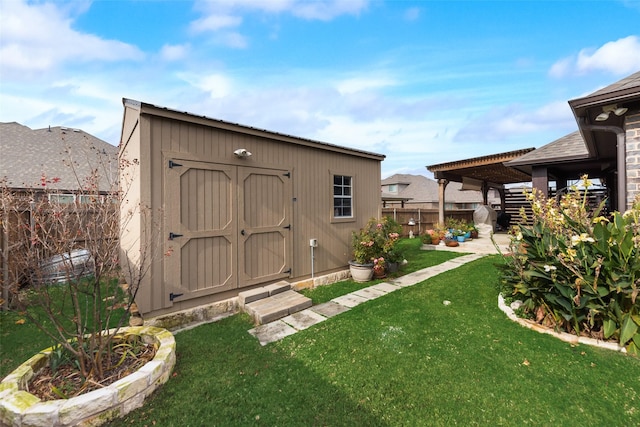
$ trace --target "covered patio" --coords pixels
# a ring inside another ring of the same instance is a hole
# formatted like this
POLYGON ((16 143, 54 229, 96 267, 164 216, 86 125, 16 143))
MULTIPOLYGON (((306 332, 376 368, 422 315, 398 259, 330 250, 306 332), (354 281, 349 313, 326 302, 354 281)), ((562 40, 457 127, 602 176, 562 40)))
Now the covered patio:
POLYGON ((501 201, 501 210, 505 210, 505 184, 511 184, 531 181, 531 173, 504 165, 508 162, 534 151, 534 147, 523 149, 451 162, 427 166, 428 170, 434 174, 439 186, 439 223, 445 223, 445 189, 449 182, 459 182, 463 184, 462 190, 478 190, 482 192, 484 205, 488 205, 488 191, 492 188, 498 191, 501 201))

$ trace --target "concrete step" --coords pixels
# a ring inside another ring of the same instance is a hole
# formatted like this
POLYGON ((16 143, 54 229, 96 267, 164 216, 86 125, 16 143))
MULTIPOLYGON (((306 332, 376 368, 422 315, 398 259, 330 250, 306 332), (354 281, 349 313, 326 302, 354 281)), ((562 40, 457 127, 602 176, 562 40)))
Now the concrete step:
POLYGON ((257 325, 261 325, 287 316, 303 310, 312 306, 312 300, 292 290, 287 290, 272 295, 265 298, 258 299, 244 304, 244 309, 254 320, 257 325))
POLYGON ((240 308, 243 309, 245 308, 246 304, 278 294, 286 291, 291 289, 291 284, 285 281, 280 281, 275 283, 261 287, 241 292, 238 295, 240 308))

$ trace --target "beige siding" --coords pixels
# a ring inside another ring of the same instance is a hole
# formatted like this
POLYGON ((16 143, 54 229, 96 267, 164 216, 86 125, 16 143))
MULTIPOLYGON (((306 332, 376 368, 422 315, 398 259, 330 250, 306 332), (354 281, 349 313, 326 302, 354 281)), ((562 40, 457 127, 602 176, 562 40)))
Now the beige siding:
MULTIPOLYGON (((172 264, 165 256, 158 256, 139 293, 139 305, 144 313, 160 314, 226 298, 238 293, 238 287, 259 283, 261 277, 270 277, 274 265, 291 268, 290 280, 311 276, 311 265, 309 239, 316 238, 319 244, 315 251, 315 275, 344 268, 350 258, 350 232, 360 227, 372 216, 379 217, 380 193, 380 156, 337 147, 157 108, 143 104, 139 138, 132 138, 128 145, 140 143, 138 157, 142 159, 140 183, 141 200, 148 199, 155 226, 147 231, 160 230, 162 246, 161 254, 171 249, 167 225, 176 223, 171 215, 181 215, 180 220, 191 230, 208 230, 222 227, 231 216, 246 227, 263 230, 266 234, 239 235, 240 229, 232 230, 227 238, 233 247, 230 253, 223 239, 191 240, 181 252, 182 273, 178 279, 167 266, 172 264), (165 166, 170 159, 219 164, 229 168, 230 178, 245 190, 242 197, 224 184, 227 179, 220 171, 190 170, 180 180, 179 212, 172 212, 167 198, 174 197, 167 185, 175 185, 165 166), (354 216, 352 220, 332 221, 333 174, 353 176, 354 216), (230 268, 244 272, 248 278, 235 277, 236 286, 194 299, 169 301, 169 294, 177 290, 172 284, 179 280, 188 283, 188 292, 197 292, 217 274, 217 280, 234 275, 230 268), (219 200, 231 199, 231 205, 238 206, 238 212, 226 212, 213 216, 207 213, 215 210, 219 200), (250 244, 238 259, 245 259, 240 266, 224 260, 233 256, 243 238, 250 244), (232 152, 240 147, 249 150, 253 156, 240 160, 232 152), (273 177, 267 173, 242 179, 249 170, 272 171, 273 177), (286 217, 292 231, 282 230, 281 219, 286 217), (285 186, 281 188, 275 184, 281 180, 285 186), (249 278, 258 278, 256 283, 249 278)), ((131 128, 138 111, 126 107, 123 127, 131 128)), ((123 152, 128 156, 134 154, 130 148, 123 152)))

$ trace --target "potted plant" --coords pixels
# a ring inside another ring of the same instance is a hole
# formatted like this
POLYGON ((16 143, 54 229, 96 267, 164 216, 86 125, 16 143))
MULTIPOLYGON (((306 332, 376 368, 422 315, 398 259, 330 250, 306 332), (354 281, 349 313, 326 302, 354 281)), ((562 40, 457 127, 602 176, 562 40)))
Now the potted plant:
POLYGON ((384 257, 378 257, 373 260, 373 277, 377 279, 378 279, 386 277, 385 270, 386 267, 386 263, 384 257))
POLYGON ((384 217, 381 219, 371 218, 364 227, 357 232, 352 232, 352 242, 353 260, 349 261, 350 269, 352 277, 355 281, 364 282, 372 279, 373 274, 374 260, 381 257, 395 259, 402 256, 396 251, 396 243, 399 237, 399 232, 400 226, 392 218, 384 217))
POLYGON ((444 241, 446 246, 451 247, 455 247, 459 245, 457 238, 454 235, 452 231, 446 231, 444 235, 444 241))

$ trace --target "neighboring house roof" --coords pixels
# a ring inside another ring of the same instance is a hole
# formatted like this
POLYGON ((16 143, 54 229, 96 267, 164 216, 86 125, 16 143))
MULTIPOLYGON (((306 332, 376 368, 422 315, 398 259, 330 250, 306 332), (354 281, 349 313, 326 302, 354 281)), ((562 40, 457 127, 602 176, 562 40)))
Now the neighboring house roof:
POLYGON ((575 99, 569 101, 570 106, 575 110, 583 108, 587 108, 601 104, 605 104, 629 101, 627 100, 637 99, 640 92, 640 71, 639 71, 616 82, 594 92, 587 96, 575 99))
POLYGON ((42 188, 41 178, 56 181, 47 183, 47 187, 62 191, 76 191, 82 187, 84 179, 90 176, 93 170, 97 169, 101 178, 99 191, 107 191, 112 189, 118 178, 118 148, 81 130, 62 127, 55 127, 33 130, 28 127, 15 122, 0 124, 0 179, 6 179, 9 187, 29 189, 42 188))
MULTIPOLYGON (((381 181, 381 185, 384 186, 395 184, 409 184, 406 188, 396 193, 383 192, 383 197, 400 197, 411 200, 411 203, 438 203, 439 199, 439 190, 437 182, 422 175, 396 174, 381 181)), ((447 203, 483 203, 482 194, 478 191, 461 190, 462 183, 454 182, 449 182, 445 190, 445 198, 447 203)))
POLYGON ((583 139, 579 131, 575 131, 541 147, 525 154, 514 160, 505 163, 505 165, 511 167, 523 165, 529 165, 546 164, 587 159, 590 157, 583 139))

